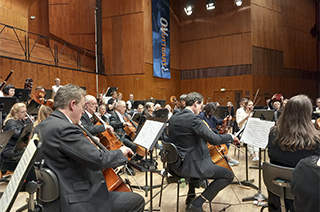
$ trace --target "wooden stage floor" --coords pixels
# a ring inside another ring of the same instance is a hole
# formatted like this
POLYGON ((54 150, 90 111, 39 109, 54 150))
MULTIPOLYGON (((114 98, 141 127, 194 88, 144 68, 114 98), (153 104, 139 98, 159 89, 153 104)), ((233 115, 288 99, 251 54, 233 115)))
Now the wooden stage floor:
MULTIPOLYGON (((229 207, 224 211, 233 212, 253 212, 260 211, 261 207, 253 204, 253 201, 246 202, 242 202, 242 198, 252 196, 257 193, 257 190, 242 186, 238 184, 229 185, 229 186, 219 193, 217 197, 213 200, 212 205, 213 211, 216 212, 221 211, 225 207, 229 207)), ((163 212, 171 212, 176 211, 176 184, 169 184, 163 192, 163 198, 161 208, 159 208, 159 194, 153 200, 153 209, 159 209, 163 212)), ((244 148, 241 148, 242 152, 240 154, 240 165, 232 167, 235 174, 240 181, 245 180, 245 157, 244 148)), ((145 180, 145 174, 137 171, 137 173, 134 177, 123 174, 122 177, 130 180, 131 184, 135 185, 139 184, 143 187, 145 180)), ((179 212, 185 212, 185 195, 189 186, 181 184, 180 189, 180 195, 183 196, 179 198, 179 212)), ((26 203, 27 193, 24 192, 20 192, 15 202, 11 211, 16 211, 20 207, 26 203)), ((254 184, 258 186, 258 169, 249 169, 249 179, 254 179, 254 184)), ((161 176, 158 174, 153 174, 153 184, 161 184, 161 176)), ((234 150, 232 145, 229 153, 233 158, 238 159, 234 154, 234 150)), ((262 194, 267 195, 266 189, 262 179, 262 194)), ((0 183, 0 192, 5 190, 6 183, 0 183)), ((145 196, 144 191, 134 189, 134 191, 144 196, 145 196)), ((209 204, 205 203, 204 206, 204 211, 209 211, 209 204)), ((158 163, 158 168, 162 169, 162 163, 159 158, 158 163)), ((159 187, 152 190, 154 194, 160 191, 159 187)), ((256 165, 259 163, 254 163, 249 160, 249 165, 256 165)), ((144 198, 147 202, 150 199, 149 196, 144 198)), ((200 192, 204 189, 197 189, 196 192, 200 192)), ((149 209, 149 204, 147 204, 145 209, 149 209)), ((267 209, 263 210, 267 212, 267 209)))

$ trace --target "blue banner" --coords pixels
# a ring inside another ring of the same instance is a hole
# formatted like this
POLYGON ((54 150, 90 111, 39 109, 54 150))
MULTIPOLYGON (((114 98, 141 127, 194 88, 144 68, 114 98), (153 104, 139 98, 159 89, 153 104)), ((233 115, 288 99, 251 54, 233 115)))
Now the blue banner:
POLYGON ((171 75, 170 74, 170 30, 170 12, 169 7, 170 3, 169 0, 152 0, 152 25, 153 47, 153 76, 156 77, 170 79, 171 75))

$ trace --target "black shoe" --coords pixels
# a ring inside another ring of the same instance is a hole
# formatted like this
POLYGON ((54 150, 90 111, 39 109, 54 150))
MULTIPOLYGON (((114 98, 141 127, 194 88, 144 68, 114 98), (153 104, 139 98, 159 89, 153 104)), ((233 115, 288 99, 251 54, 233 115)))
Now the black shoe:
POLYGON ((202 208, 203 207, 196 207, 191 204, 190 203, 186 209, 186 212, 204 212, 202 208))
POLYGON ((193 192, 193 194, 188 194, 185 202, 187 206, 188 207, 191 202, 196 198, 196 196, 193 192))

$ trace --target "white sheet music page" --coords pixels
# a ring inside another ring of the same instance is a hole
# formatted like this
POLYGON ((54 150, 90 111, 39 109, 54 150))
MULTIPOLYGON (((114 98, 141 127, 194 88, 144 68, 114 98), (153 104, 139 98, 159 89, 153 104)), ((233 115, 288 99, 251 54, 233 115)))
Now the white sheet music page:
POLYGON ((7 186, 5 191, 2 196, 0 200, 0 212, 5 212, 7 211, 14 196, 17 191, 19 184, 22 180, 23 176, 27 169, 37 149, 37 148, 34 142, 34 138, 30 140, 13 174, 7 186))
POLYGON ((135 137, 134 143, 135 143, 147 149, 149 151, 154 141, 157 137, 159 133, 164 126, 164 124, 165 123, 156 121, 150 120, 146 120, 146 121, 143 126, 136 138, 135 137))
POLYGON ((275 122, 262 120, 258 118, 249 118, 241 138, 241 141, 249 145, 253 145, 255 147, 265 149, 268 143, 268 138, 270 130, 275 124, 275 122))

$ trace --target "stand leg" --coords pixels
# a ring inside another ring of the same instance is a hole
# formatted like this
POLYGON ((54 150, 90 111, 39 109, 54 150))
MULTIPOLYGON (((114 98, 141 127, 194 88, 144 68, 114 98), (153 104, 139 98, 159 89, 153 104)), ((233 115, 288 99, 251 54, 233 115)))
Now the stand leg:
POLYGON ((246 168, 246 180, 240 182, 240 184, 253 188, 258 190, 258 187, 252 183, 255 181, 252 179, 249 180, 248 167, 248 148, 246 143, 245 146, 245 152, 246 168))
POLYGON ((261 192, 261 148, 259 148, 259 177, 258 175, 259 179, 259 184, 258 191, 254 196, 250 197, 243 198, 242 201, 251 201, 255 200, 259 202, 265 201, 267 199, 261 192))

